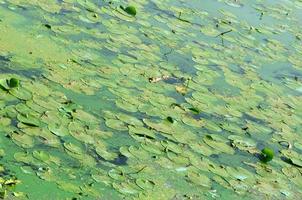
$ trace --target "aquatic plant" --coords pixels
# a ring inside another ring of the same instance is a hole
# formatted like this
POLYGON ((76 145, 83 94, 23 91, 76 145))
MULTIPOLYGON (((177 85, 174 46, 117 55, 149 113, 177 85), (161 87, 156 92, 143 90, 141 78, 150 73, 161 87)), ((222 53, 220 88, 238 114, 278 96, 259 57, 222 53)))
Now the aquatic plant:
POLYGON ((15 78, 12 78, 8 80, 7 83, 10 88, 14 88, 19 87, 20 83, 20 81, 19 80, 15 78))
POLYGON ((285 1, 281 4, 267 1, 244 1, 244 18, 241 9, 233 9, 229 6, 240 6, 239 1, 226 0, 212 1, 203 5, 187 1, 135 1, 134 6, 120 7, 120 1, 106 3, 90 0, 47 1, 3 0, 0 6, 1 49, 0 57, 0 144, 6 153, 0 152, 0 161, 8 170, 2 175, 21 179, 21 183, 7 193, 9 199, 13 192, 24 192, 29 199, 181 199, 236 198, 258 199, 264 196, 270 199, 301 199, 302 138, 299 134, 302 114, 301 56, 302 48, 297 38, 302 38, 295 14, 302 6, 298 0, 285 1), (263 140, 272 149, 279 149, 277 159, 257 147, 263 140), (269 166, 255 160, 259 152, 265 161, 274 160, 269 166), (16 78, 20 83, 10 83, 10 77, 16 78), (256 16, 265 13, 261 20, 256 16), (30 12, 23 12, 24 5, 30 12))
POLYGON ((136 16, 137 12, 135 7, 133 6, 129 6, 125 8, 122 6, 119 7, 126 12, 128 14, 134 16, 136 16))
POLYGON ((274 152, 273 149, 266 147, 264 149, 263 148, 261 152, 261 156, 260 158, 262 162, 266 163, 272 160, 274 156, 274 152))

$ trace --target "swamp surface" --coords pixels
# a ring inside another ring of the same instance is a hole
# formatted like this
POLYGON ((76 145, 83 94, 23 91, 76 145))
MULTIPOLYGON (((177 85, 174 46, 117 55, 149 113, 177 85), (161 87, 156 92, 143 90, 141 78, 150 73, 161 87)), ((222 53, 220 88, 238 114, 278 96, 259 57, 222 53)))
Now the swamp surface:
POLYGON ((83 0, 0 0, 0 199, 77 199, 130 200, 275 199, 302 199, 302 0, 131 0, 127 1, 83 0), (270 154, 262 152, 272 152, 270 158, 263 159, 270 154))

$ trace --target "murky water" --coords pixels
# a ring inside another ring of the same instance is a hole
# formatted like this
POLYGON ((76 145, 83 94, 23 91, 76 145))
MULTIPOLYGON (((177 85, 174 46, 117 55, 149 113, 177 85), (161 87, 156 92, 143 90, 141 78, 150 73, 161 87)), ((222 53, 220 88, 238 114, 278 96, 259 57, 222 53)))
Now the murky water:
POLYGON ((140 0, 132 1, 61 0, 0 0, 0 185, 0 198, 33 199, 174 199, 301 199, 302 177, 302 99, 301 95, 302 87, 302 4, 300 0, 256 1, 235 0, 173 1, 140 0), (136 16, 126 12, 128 6, 135 6, 136 16))

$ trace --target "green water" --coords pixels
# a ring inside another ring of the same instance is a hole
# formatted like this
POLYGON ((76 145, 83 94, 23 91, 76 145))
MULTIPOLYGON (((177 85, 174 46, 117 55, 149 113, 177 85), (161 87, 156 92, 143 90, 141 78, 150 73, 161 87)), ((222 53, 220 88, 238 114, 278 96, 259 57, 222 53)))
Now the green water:
POLYGON ((167 1, 151 0, 116 1, 90 0, 0 0, 0 199, 128 199, 143 200, 230 199, 302 199, 302 193, 302 95, 302 31, 302 2, 298 0, 280 0, 276 1, 219 0, 167 1), (268 163, 261 162, 261 151, 266 146, 274 151, 274 158, 268 163), (125 7, 133 5, 137 11, 135 16, 129 15, 120 6, 125 7), (10 84, 11 77, 20 80, 16 87, 10 84))

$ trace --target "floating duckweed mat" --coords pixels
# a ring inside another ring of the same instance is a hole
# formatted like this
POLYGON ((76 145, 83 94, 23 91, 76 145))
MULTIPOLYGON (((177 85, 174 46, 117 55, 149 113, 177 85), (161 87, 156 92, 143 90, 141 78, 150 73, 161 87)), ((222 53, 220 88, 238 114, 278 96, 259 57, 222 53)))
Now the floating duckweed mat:
POLYGON ((301 0, 256 1, 238 0, 171 1, 149 0, 118 1, 89 0, 0 0, 0 199, 122 199, 145 200, 228 199, 302 199, 302 12, 301 0))

